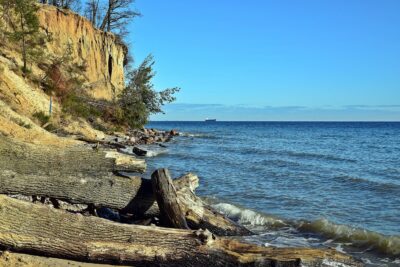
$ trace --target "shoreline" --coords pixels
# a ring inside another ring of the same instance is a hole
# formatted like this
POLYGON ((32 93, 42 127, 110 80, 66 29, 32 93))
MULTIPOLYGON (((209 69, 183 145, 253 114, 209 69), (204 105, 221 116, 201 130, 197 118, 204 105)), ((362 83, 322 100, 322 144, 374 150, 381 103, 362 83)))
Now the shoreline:
MULTIPOLYGON (((271 215, 276 213, 265 211, 268 213, 259 212, 249 203, 243 199, 234 201, 227 192, 226 198, 221 195, 222 198, 208 203, 217 204, 212 207, 220 205, 227 205, 218 210, 226 214, 231 218, 255 229, 264 228, 261 232, 268 236, 268 232, 276 221, 281 222, 299 233, 292 234, 300 237, 317 237, 324 246, 336 247, 341 251, 342 249, 357 257, 361 257, 365 253, 366 259, 371 258, 383 261, 379 264, 398 264, 400 259, 400 236, 395 234, 386 234, 363 227, 358 225, 346 224, 346 222, 335 222, 334 218, 327 219, 323 216, 310 218, 306 216, 298 217, 287 217, 284 219, 271 215)), ((208 131, 208 127, 200 122, 184 124, 179 123, 162 122, 150 124, 151 127, 161 127, 162 130, 166 127, 175 127, 185 132, 185 135, 179 138, 187 137, 188 139, 182 143, 182 147, 174 156, 174 150, 171 150, 170 161, 167 156, 162 157, 161 162, 173 165, 175 160, 182 158, 186 155, 191 158, 183 162, 175 171, 181 174, 183 166, 196 166, 196 161, 205 157, 210 158, 215 157, 224 152, 224 148, 230 149, 233 143, 224 141, 225 136, 217 136, 221 129, 221 125, 216 125, 216 133, 208 131), (223 142, 227 143, 215 153, 212 153, 208 150, 214 145, 223 142), (191 157, 190 150, 197 151, 204 145, 209 146, 209 149, 200 150, 202 154, 191 157), (190 141, 189 137, 199 138, 193 142, 200 143, 194 146, 187 143, 190 141)), ((209 196, 212 198, 219 195, 212 184, 215 178, 220 182, 221 172, 216 174, 208 173, 206 169, 203 175, 207 175, 206 182, 211 188, 209 192, 202 190, 202 196, 209 196)), ((235 133, 227 135, 231 140, 241 130, 235 127, 230 130, 235 133)), ((260 238, 257 242, 269 243, 268 238, 260 238)), ((229 190, 229 186, 233 183, 226 182, 227 186, 222 186, 224 190, 229 190)), ((243 177, 248 169, 238 174, 237 178, 243 177)), ((317 155, 313 153, 313 158, 309 160, 315 160, 317 155)), ((221 168, 229 166, 230 162, 225 165, 221 165, 221 168)), ((211 160, 206 160, 203 164, 207 164, 211 160)), ((289 156, 293 156, 300 157, 293 153, 289 156)), ((215 165, 210 165, 209 169, 215 167, 215 165)), ((331 158, 324 157, 324 159, 331 160, 331 158)), ((245 155, 249 151, 245 149, 245 155)), ((227 157, 232 157, 231 153, 227 157)), ((332 160, 332 165, 336 162, 332 160)), ((273 245, 278 242, 272 242, 273 245)), ((234 152, 239 153, 236 149, 234 152)), ((236 156, 233 160, 237 160, 236 156)), ((156 158, 153 162, 157 162, 156 158)), ((272 229, 273 232, 277 229, 272 229)), ((161 164, 154 164, 158 166, 161 164)), ((261 201, 258 203, 265 203, 261 201)), ((237 185, 243 185, 243 183, 237 185)))
MULTIPOLYGON (((305 234, 312 233, 316 234, 327 240, 334 239, 339 239, 338 246, 340 247, 342 243, 352 243, 349 248, 353 248, 370 250, 372 246, 376 247, 371 251, 372 255, 384 255, 394 260, 395 260, 400 256, 398 249, 400 245, 400 236, 388 235, 373 231, 361 228, 355 228, 348 225, 334 223, 325 219, 307 220, 303 219, 299 220, 286 220, 276 217, 273 218, 267 215, 264 215, 258 211, 245 208, 239 208, 233 204, 225 203, 234 207, 232 209, 238 209, 247 213, 250 211, 256 215, 254 216, 266 216, 267 220, 275 220, 272 222, 268 222, 267 226, 282 225, 291 226, 305 234)), ((181 132, 174 130, 158 130, 151 128, 150 133, 153 134, 174 133, 172 137, 186 137, 193 138, 207 136, 207 134, 201 134, 181 132)), ((217 205, 210 205, 214 208, 236 222, 245 226, 246 224, 250 222, 249 226, 252 226, 252 222, 248 221, 244 224, 243 218, 237 218, 237 210, 232 214, 230 210, 222 209, 216 207, 220 204, 225 204, 224 202, 218 202, 217 205)), ((147 145, 160 145, 156 143, 144 144, 147 145)), ((144 157, 142 155, 136 154, 136 156, 144 157)), ((357 253, 354 254, 349 253, 357 257, 357 253)), ((167 141, 168 142, 172 140, 172 138, 167 141)), ((132 155, 135 153, 127 153, 132 155)), ((154 157, 158 157, 157 153, 154 157)))
MULTIPOLYGON (((145 143, 148 144, 153 144, 160 145, 161 142, 170 141, 174 136, 178 136, 180 134, 175 131, 169 131, 169 132, 153 130, 145 130, 145 134, 141 134, 140 142, 133 142, 137 140, 132 140, 132 136, 118 134, 107 139, 101 140, 85 140, 90 142, 83 147, 88 147, 95 151, 103 147, 109 149, 110 147, 115 148, 119 150, 124 146, 125 148, 136 145, 145 143)), ((55 206, 51 197, 47 199, 44 199, 44 203, 49 203, 46 205, 53 205, 52 210, 55 206)), ((307 258, 306 253, 317 253, 316 256, 319 253, 318 250, 314 250, 310 249, 310 252, 305 252, 304 256, 307 258)), ((350 258, 346 262, 351 262, 357 266, 356 262, 351 261, 350 258)), ((221 232, 215 232, 223 235, 227 228, 221 232)), ((214 216, 217 214, 214 210, 210 215, 214 216)), ((16 257, 21 259, 21 254, 16 257)), ((130 154, 136 154, 133 150, 130 154)), ((336 256, 332 256, 333 258, 328 257, 333 260, 336 256)), ((190 193, 191 194, 195 197, 194 193, 190 193)), ((270 248, 262 248, 267 250, 270 248)), ((218 229, 216 227, 213 231, 218 229)), ((335 253, 331 255, 336 255, 336 251, 335 253)), ((335 259, 339 260, 340 257, 335 259)), ((184 193, 184 195, 188 194, 188 193, 184 193)), ((188 190, 184 192, 189 192, 188 190)), ((32 205, 37 205, 36 203, 32 205)), ((221 219, 225 217, 220 217, 221 219)), ((227 225, 223 227, 227 227, 227 225)), ((310 259, 306 260, 309 261, 310 259)), ((333 252, 328 253, 334 253, 333 252)))

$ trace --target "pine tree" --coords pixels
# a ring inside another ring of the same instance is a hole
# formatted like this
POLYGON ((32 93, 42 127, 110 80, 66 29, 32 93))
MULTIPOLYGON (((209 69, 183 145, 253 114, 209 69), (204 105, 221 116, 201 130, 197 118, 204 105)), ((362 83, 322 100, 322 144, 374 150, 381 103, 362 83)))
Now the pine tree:
POLYGON ((3 15, 11 30, 6 33, 8 39, 20 45, 23 63, 22 69, 25 74, 28 70, 27 65, 28 60, 39 57, 40 51, 36 49, 41 42, 40 26, 37 12, 39 8, 36 0, 0 0, 0 4, 2 8, 3 15))
POLYGON ((146 124, 147 120, 151 114, 163 113, 162 108, 164 105, 175 101, 174 93, 179 92, 180 88, 176 87, 172 88, 168 88, 161 91, 156 91, 152 82, 155 75, 153 68, 155 62, 153 56, 149 55, 138 67, 130 71, 127 76, 128 83, 122 92, 119 99, 119 106, 123 114, 123 118, 131 128, 136 128, 141 127, 146 124))

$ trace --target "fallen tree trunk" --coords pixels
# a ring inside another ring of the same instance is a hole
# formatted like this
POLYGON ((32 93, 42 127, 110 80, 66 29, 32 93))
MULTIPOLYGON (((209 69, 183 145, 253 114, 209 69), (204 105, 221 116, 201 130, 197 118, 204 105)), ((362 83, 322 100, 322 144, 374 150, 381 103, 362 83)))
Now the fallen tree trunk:
POLYGON ((20 174, 6 169, 0 170, 0 193, 10 195, 14 194, 42 196, 65 200, 71 203, 78 204, 92 204, 98 207, 106 207, 119 210, 126 209, 135 214, 143 213, 154 205, 154 200, 150 181, 138 177, 132 178, 127 178, 110 174, 100 176, 68 175, 20 174))
POLYGON ((246 228, 239 224, 233 221, 226 216, 220 213, 208 205, 202 200, 194 194, 194 192, 187 187, 181 189, 177 192, 178 196, 178 199, 185 213, 185 217, 188 224, 191 229, 207 229, 213 233, 220 236, 241 236, 252 235, 253 233, 246 228))
POLYGON ((76 173, 89 174, 99 174, 118 171, 145 172, 146 164, 144 160, 125 155, 114 151, 109 151, 98 149, 96 150, 83 147, 72 147, 63 149, 36 145, 19 142, 9 138, 0 135, 0 170, 9 169, 21 174, 40 173, 59 175, 78 174, 76 173))
POLYGON ((64 211, 52 209, 47 206, 34 204, 10 198, 2 195, 0 199, 0 246, 16 251, 55 257, 94 262, 106 262, 118 264, 132 264, 136 266, 260 266, 298 266, 305 264, 312 266, 321 266, 324 260, 335 263, 344 263, 348 266, 360 266, 350 257, 332 250, 299 249, 265 248, 216 237, 206 231, 195 231, 119 224, 94 217, 85 217, 79 214, 71 214, 64 211))
POLYGON ((166 225, 170 225, 174 228, 183 229, 189 229, 181 206, 178 202, 176 190, 168 170, 164 169, 159 169, 153 173, 151 178, 153 193, 157 201, 160 212, 161 218, 166 225))
MULTIPOLYGON (((125 213, 134 214, 137 218, 145 217, 160 216, 160 212, 153 194, 152 185, 150 180, 137 177, 123 177, 110 174, 85 176, 81 175, 72 175, 20 174, 4 168, 0 173, 0 193, 10 195, 17 194, 29 196, 31 195, 44 196, 79 204, 92 204, 97 207, 106 207, 116 209, 125 213)), ((189 187, 194 188, 198 182, 198 177, 191 174, 177 180, 177 189, 178 199, 182 206, 185 215, 192 229, 206 228, 218 235, 247 235, 252 233, 247 229, 229 219, 221 214, 206 206, 200 198, 196 197, 189 187)))
POLYGON ((118 142, 109 141, 103 140, 91 139, 84 137, 79 137, 75 140, 77 140, 92 144, 99 144, 105 146, 114 148, 118 148, 123 149, 127 147, 123 144, 121 144, 118 142))
MULTIPOLYGON (((0 251, 0 266, 7 267, 5 266, 16 267, 115 267, 115 265, 94 263, 88 263, 79 261, 75 261, 68 259, 63 259, 51 257, 40 256, 27 254, 8 251, 0 251)), ((125 267, 129 267, 126 264, 125 267)))
POLYGON ((208 205, 194 193, 195 189, 199 186, 199 180, 198 176, 192 173, 188 173, 179 178, 178 178, 173 181, 177 191, 178 200, 185 214, 186 221, 191 229, 207 229, 216 235, 225 236, 239 236, 252 235, 253 233, 241 225, 231 220, 226 216, 217 211, 208 205))

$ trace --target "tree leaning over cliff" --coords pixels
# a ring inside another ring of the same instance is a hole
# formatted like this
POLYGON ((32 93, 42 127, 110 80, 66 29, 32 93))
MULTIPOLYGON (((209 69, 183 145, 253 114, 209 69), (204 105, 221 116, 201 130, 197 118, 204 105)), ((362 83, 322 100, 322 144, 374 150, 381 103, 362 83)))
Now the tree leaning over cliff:
POLYGON ((138 67, 130 71, 127 75, 128 81, 127 85, 121 94, 119 100, 119 105, 122 111, 123 120, 131 127, 136 128, 141 127, 147 123, 148 117, 152 114, 163 113, 162 108, 165 104, 170 103, 176 100, 174 94, 178 92, 181 89, 177 87, 164 89, 165 90, 159 92, 155 90, 152 80, 155 75, 153 68, 155 62, 153 56, 149 55, 138 67))
POLYGON ((37 15, 38 7, 35 0, 0 0, 0 3, 4 17, 11 30, 6 32, 6 36, 13 42, 21 44, 20 45, 23 63, 22 69, 25 74, 28 70, 27 65, 29 59, 33 59, 39 55, 39 51, 35 49, 41 42, 39 27, 39 20, 37 15))

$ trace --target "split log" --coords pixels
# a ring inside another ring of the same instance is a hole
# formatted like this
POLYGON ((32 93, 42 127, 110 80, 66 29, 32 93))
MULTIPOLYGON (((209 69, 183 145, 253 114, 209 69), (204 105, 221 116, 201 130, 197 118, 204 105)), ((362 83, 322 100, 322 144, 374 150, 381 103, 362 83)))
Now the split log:
POLYGON ((4 196, 0 196, 0 246, 7 248, 14 251, 61 258, 92 262, 122 264, 131 264, 135 266, 279 266, 322 266, 324 261, 328 261, 337 265, 342 264, 349 266, 362 266, 349 256, 345 255, 334 250, 294 249, 263 247, 241 243, 231 239, 218 238, 206 231, 195 231, 187 230, 118 224, 102 219, 94 217, 85 217, 79 214, 73 214, 51 208, 47 206, 34 204, 17 200, 4 196))
POLYGON ((185 216, 178 202, 176 190, 169 173, 168 169, 159 169, 152 174, 151 180, 152 184, 153 192, 157 201, 161 216, 161 218, 166 225, 170 225, 174 228, 183 229, 189 229, 186 221, 185 216))
POLYGON ((0 170, 7 169, 12 170, 20 174, 39 173, 39 172, 47 174, 64 175, 81 173, 84 174, 97 174, 118 171, 144 172, 146 168, 146 164, 144 160, 125 155, 114 151, 98 150, 94 150, 83 147, 72 147, 63 149, 24 143, 0 135, 0 170))
POLYGON ((187 188, 183 188, 177 192, 178 194, 178 199, 185 213, 185 217, 188 224, 191 229, 207 229, 213 233, 220 236, 241 236, 252 235, 253 233, 249 230, 243 226, 235 222, 230 219, 225 215, 217 211, 213 208, 208 205, 191 191, 187 188))
POLYGON ((198 189, 199 185, 199 179, 197 175, 193 173, 188 173, 186 174, 173 180, 176 190, 178 191, 182 189, 187 188, 191 191, 194 192, 197 187, 198 189))
POLYGON ((199 186, 199 180, 198 176, 192 173, 188 173, 173 181, 177 192, 179 202, 185 213, 186 220, 190 228, 195 229, 208 229, 213 233, 220 236, 239 236, 252 235, 253 233, 246 228, 230 219, 226 216, 217 211, 206 203, 194 193, 195 189, 199 186))

